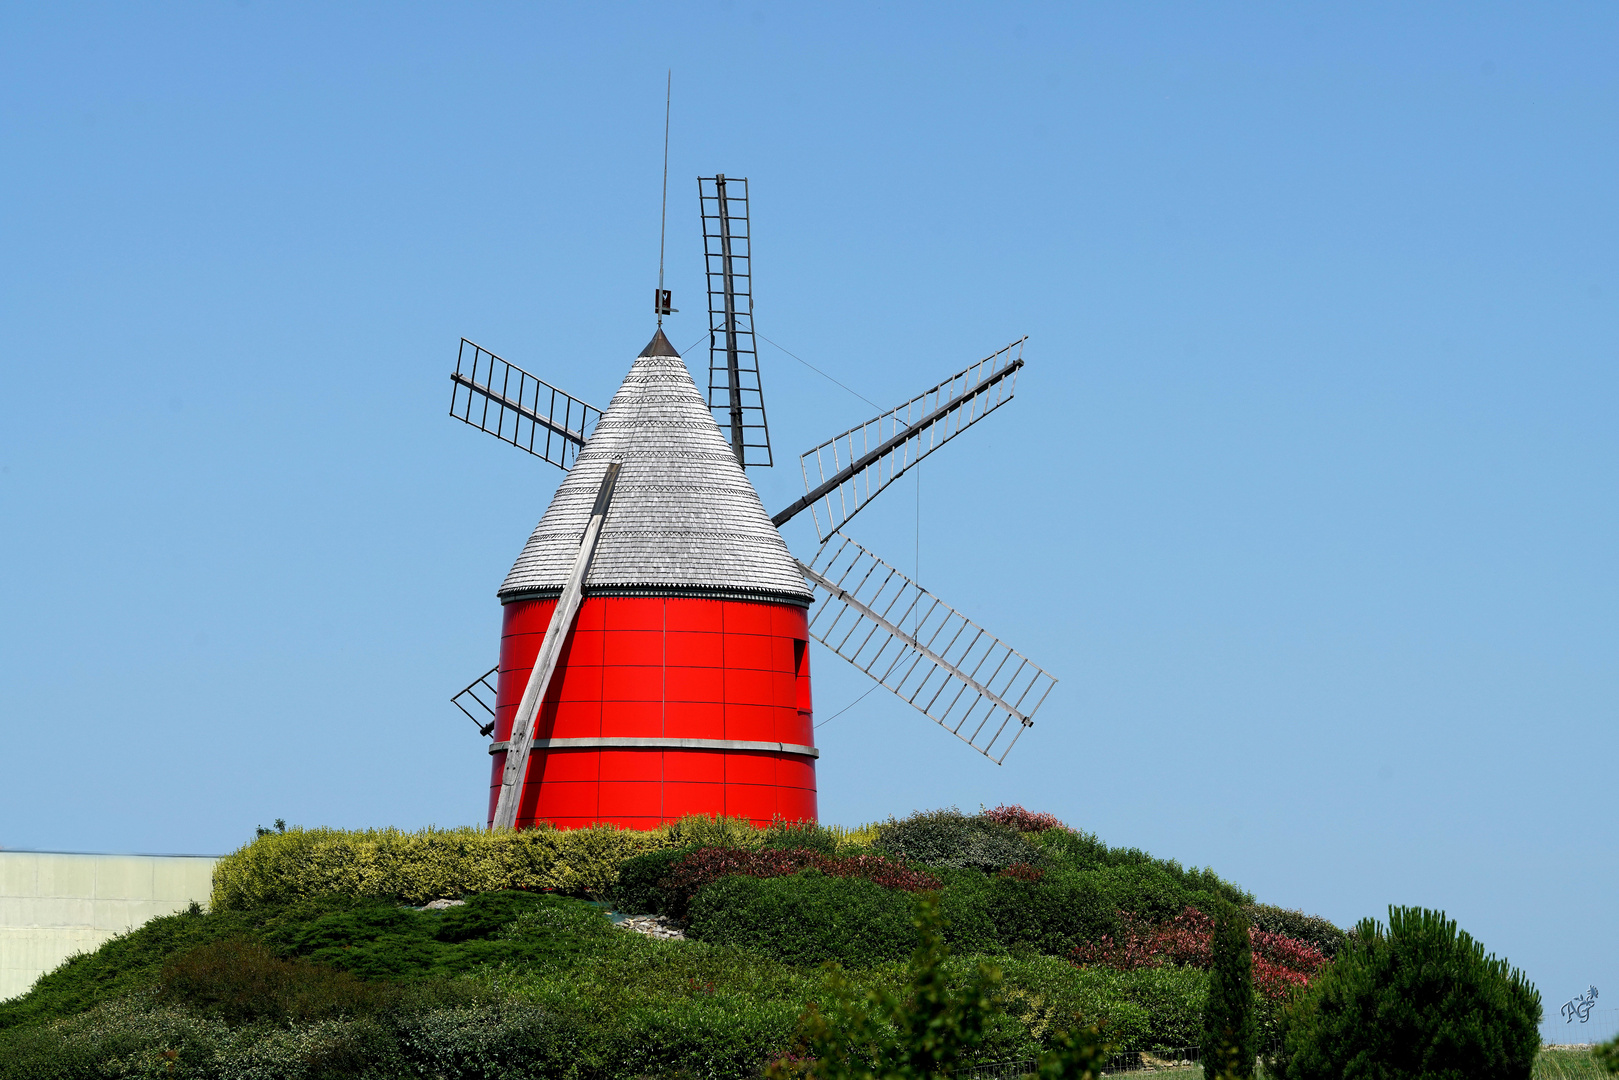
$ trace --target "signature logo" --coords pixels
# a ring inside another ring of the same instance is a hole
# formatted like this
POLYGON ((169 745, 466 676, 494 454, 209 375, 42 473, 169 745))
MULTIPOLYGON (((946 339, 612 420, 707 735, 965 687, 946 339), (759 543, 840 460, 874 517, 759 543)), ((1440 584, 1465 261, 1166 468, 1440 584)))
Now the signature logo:
POLYGON ((1593 1007, 1598 997, 1598 989, 1592 984, 1587 992, 1563 1004, 1560 1009, 1560 1013, 1568 1023, 1572 1023, 1577 1015, 1581 1023, 1587 1022, 1593 1007))

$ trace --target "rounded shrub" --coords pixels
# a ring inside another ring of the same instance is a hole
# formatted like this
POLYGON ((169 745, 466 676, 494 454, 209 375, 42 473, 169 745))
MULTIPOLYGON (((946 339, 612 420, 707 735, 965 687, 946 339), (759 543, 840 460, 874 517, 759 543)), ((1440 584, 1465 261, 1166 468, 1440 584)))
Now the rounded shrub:
POLYGON ((1286 1080, 1400 1077, 1427 1080, 1528 1080, 1540 1047, 1541 995, 1520 971, 1493 956, 1441 912, 1390 907, 1388 928, 1371 919, 1361 921, 1338 957, 1282 1017, 1282 1046, 1270 1071, 1286 1080))
POLYGON ((687 932, 692 938, 744 948, 792 964, 816 964, 831 960, 855 967, 907 957, 916 943, 911 916, 911 894, 856 877, 830 877, 814 869, 786 877, 759 878, 746 876, 728 876, 701 889, 690 902, 687 932))
POLYGON ((892 819, 880 827, 876 845, 878 852, 935 867, 970 869, 994 873, 1016 863, 1037 863, 1042 861, 1040 851, 1010 826, 983 816, 968 816, 955 809, 915 813, 903 820, 892 819))

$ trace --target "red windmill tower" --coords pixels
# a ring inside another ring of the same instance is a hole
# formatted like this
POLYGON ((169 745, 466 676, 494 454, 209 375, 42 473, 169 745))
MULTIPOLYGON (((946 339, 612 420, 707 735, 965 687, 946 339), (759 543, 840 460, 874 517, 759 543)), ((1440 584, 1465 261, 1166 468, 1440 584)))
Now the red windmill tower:
POLYGON ((499 590, 504 615, 499 664, 453 699, 493 739, 489 822, 498 829, 548 822, 569 828, 602 822, 646 829, 691 813, 725 814, 764 823, 817 817, 809 640, 813 636, 997 763, 1003 759, 1056 680, 842 534, 848 519, 912 465, 1011 398, 1021 360, 1021 339, 906 403, 803 454, 806 495, 771 517, 744 470, 772 464, 752 323, 747 180, 718 176, 699 179, 710 293, 710 376, 707 402, 660 327, 671 301, 661 285, 654 298, 660 325, 603 413, 464 339, 453 379, 452 415, 567 470, 552 501, 499 590), (794 558, 777 528, 809 508, 822 544, 809 564, 794 558))

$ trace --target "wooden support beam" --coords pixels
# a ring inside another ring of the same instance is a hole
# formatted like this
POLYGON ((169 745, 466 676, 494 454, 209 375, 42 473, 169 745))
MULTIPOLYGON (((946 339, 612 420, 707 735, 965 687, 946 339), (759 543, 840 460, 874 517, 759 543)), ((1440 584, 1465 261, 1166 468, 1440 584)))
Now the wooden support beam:
POLYGON ((514 829, 528 763, 534 740, 535 721, 556 668, 563 644, 572 628, 582 600, 583 588, 622 464, 615 460, 608 465, 570 575, 554 610, 519 705, 509 740, 501 788, 492 825, 493 829, 514 829))

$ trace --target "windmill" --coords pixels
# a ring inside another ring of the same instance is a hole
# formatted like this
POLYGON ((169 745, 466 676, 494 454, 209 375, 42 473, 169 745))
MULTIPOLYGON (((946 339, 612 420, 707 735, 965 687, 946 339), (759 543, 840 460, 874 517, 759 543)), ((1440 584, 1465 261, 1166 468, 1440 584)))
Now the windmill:
POLYGON ((812 637, 999 765, 1056 682, 1052 676, 850 538, 848 522, 906 471, 1012 398, 1025 339, 1019 339, 882 414, 800 455, 805 495, 768 515, 745 470, 773 464, 754 334, 747 180, 718 175, 698 179, 709 301, 709 372, 706 398, 661 328, 673 307, 661 279, 654 298, 659 327, 606 409, 598 409, 463 338, 452 378, 451 415, 565 471, 565 478, 501 587, 503 629, 499 663, 452 698, 493 742, 489 821, 497 829, 548 821, 565 828, 605 822, 644 829, 689 813, 719 813, 760 822, 817 817, 808 641, 812 637), (806 562, 791 554, 778 528, 808 509, 820 544, 806 562))

